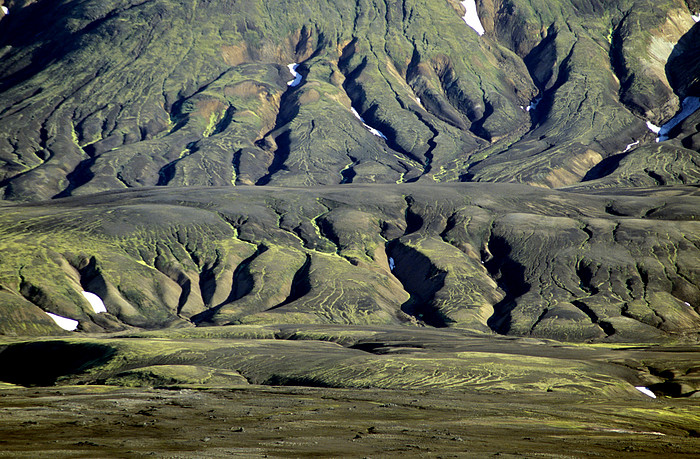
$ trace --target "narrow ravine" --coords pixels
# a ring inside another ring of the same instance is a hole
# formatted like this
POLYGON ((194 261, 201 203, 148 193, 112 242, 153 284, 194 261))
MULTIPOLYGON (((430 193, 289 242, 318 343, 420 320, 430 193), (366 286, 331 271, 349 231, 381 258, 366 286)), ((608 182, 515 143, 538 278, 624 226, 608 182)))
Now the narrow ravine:
POLYGON ((661 142, 669 140, 670 131, 684 121, 693 114, 700 108, 700 97, 691 96, 683 99, 680 111, 670 120, 661 126, 657 126, 647 120, 647 127, 657 135, 656 142, 661 142))
POLYGON ((377 129, 370 126, 369 126, 354 107, 350 107, 353 114, 363 125, 370 133, 385 140, 387 140, 387 138, 382 132, 377 129))

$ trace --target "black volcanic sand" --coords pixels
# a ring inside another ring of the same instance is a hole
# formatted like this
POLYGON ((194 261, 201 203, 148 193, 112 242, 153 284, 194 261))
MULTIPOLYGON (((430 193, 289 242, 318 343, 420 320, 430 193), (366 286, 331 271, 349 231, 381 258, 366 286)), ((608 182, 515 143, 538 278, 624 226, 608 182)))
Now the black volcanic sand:
POLYGON ((251 386, 246 388, 195 390, 128 389, 99 386, 74 386, 57 388, 9 389, 0 391, 0 457, 228 457, 359 457, 581 457, 602 456, 643 457, 699 457, 700 449, 698 438, 700 401, 669 399, 660 400, 623 398, 613 400, 557 394, 489 393, 437 390, 361 390, 251 386))

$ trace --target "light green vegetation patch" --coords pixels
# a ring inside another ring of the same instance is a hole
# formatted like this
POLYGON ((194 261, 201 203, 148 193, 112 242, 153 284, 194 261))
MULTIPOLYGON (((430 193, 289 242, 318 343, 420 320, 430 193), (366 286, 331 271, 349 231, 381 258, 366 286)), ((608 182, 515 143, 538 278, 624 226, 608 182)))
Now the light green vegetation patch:
POLYGON ((688 397, 698 390, 696 372, 688 363, 697 357, 695 349, 675 347, 602 348, 598 346, 570 345, 531 339, 503 339, 457 330, 439 330, 423 328, 310 325, 279 325, 275 326, 234 326, 187 330, 172 330, 98 338, 82 337, 25 341, 9 340, 0 351, 0 381, 25 385, 48 385, 101 384, 138 387, 232 387, 242 384, 252 384, 377 389, 455 389, 494 393, 559 393, 629 398, 644 397, 633 386, 648 386, 660 395, 674 395, 674 387, 691 387, 688 397), (657 374, 677 375, 665 380, 657 374), (35 362, 31 366, 20 364, 27 361, 35 362))

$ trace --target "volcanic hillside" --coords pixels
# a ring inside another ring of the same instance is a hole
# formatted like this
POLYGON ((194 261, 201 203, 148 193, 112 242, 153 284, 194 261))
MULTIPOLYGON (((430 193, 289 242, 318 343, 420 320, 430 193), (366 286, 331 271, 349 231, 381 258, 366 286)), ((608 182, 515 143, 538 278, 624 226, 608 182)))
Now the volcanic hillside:
POLYGON ((7 13, 0 18, 0 306, 0 334, 66 334, 65 328, 94 332, 226 324, 326 323, 452 327, 481 333, 544 337, 572 341, 632 341, 695 340, 700 322, 700 206, 697 185, 700 174, 700 48, 699 4, 694 0, 480 0, 475 3, 449 0, 220 1, 186 0, 4 0, 7 13))

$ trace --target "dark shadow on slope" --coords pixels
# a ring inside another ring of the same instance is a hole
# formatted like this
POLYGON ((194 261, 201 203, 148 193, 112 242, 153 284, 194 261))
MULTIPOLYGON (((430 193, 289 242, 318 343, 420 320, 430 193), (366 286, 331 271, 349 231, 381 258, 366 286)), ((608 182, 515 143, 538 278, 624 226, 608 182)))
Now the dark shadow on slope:
MULTIPOLYGON (((32 52, 29 65, 16 69, 0 81, 0 93, 14 86, 28 80, 53 63, 63 60, 67 56, 84 47, 87 35, 100 33, 98 29, 112 19, 118 20, 118 16, 133 8, 146 4, 148 0, 139 3, 129 4, 113 9, 104 16, 88 22, 85 16, 77 16, 74 2, 39 1, 13 10, 12 14, 3 18, 3 26, 0 30, 0 47, 8 46, 20 50, 36 46, 32 52), (86 22, 81 28, 74 32, 76 19, 86 22)), ((4 67, 0 62, 0 74, 6 74, 4 67)), ((5 59, 11 64, 14 59, 5 59)))
POLYGON ((681 37, 675 46, 668 59, 665 68, 665 72, 670 85, 676 94, 687 96, 700 96, 700 81, 698 78, 698 72, 700 72, 700 47, 697 46, 700 41, 700 23, 696 23, 688 32, 681 37))
MULTIPOLYGON (((548 89, 540 93, 541 98, 535 111, 531 114, 533 126, 537 125, 540 121, 549 119, 554 103, 554 99, 557 91, 565 84, 569 81, 571 70, 570 65, 576 44, 574 43, 566 56, 559 64, 557 77, 553 85, 548 89)), ((549 77, 550 79, 554 71, 549 71, 549 77)), ((544 87, 544 85, 536 84, 538 88, 544 87)), ((555 41, 553 38, 551 44, 555 46, 555 41)), ((552 69, 555 63, 556 62, 552 62, 552 69)), ((527 56, 529 57, 532 53, 527 56)), ((543 43, 547 41, 546 39, 543 43)))
POLYGON ((548 28, 546 37, 543 39, 525 56, 523 60, 535 84, 539 88, 543 88, 549 81, 553 74, 553 68, 556 62, 556 45, 557 31, 555 26, 552 25, 548 28))
MULTIPOLYGON (((263 245, 259 245, 256 250, 252 255, 241 262, 236 268, 233 275, 231 291, 228 297, 225 301, 218 305, 191 317, 191 321, 196 324, 210 321, 223 306, 238 300, 249 294, 253 289, 254 285, 254 281, 250 271, 250 266, 251 262, 263 253, 269 249, 263 245)), ((204 298, 204 292, 202 294, 204 298)))
POLYGON ((348 184, 352 183, 357 174, 356 173, 353 166, 357 161, 358 160, 354 159, 353 158, 354 164, 347 167, 340 172, 341 176, 341 180, 340 184, 348 184))
POLYGON ((90 169, 95 164, 96 158, 89 158, 80 162, 73 171, 66 176, 69 184, 64 190, 52 197, 55 198, 59 198, 71 196, 74 190, 88 183, 94 178, 94 174, 90 169))
POLYGON ((492 138, 491 133, 483 126, 488 119, 494 112, 493 105, 489 102, 485 100, 484 102, 485 108, 483 115, 477 120, 472 123, 470 127, 470 131, 475 135, 488 141, 491 141, 492 138))
POLYGON ((174 160, 160 168, 159 173, 158 171, 159 179, 155 186, 166 186, 172 181, 175 176, 177 172, 177 164, 183 159, 189 156, 198 152, 199 148, 197 145, 198 142, 190 142, 186 147, 188 153, 180 158, 174 160))
POLYGON ((604 159, 587 172, 581 181, 584 182, 599 179, 607 176, 613 173, 618 168, 620 163, 629 153, 621 153, 604 159))
POLYGON ((43 342, 21 343, 8 346, 0 352, 0 381, 27 386, 46 386, 55 384, 61 377, 78 374, 106 361, 115 353, 115 349, 106 345, 94 344, 72 344, 61 341, 45 341, 43 342))
POLYGON ((342 387, 342 385, 332 385, 327 382, 312 376, 291 376, 274 374, 262 382, 258 383, 262 385, 281 386, 290 386, 313 387, 321 388, 342 387))
MULTIPOLYGON (((268 168, 268 172, 254 184, 258 186, 263 186, 269 184, 273 175, 281 170, 286 170, 285 164, 291 152, 291 132, 288 128, 275 138, 275 142, 278 148, 274 152, 274 157, 272 163, 268 168)), ((259 143, 258 146, 264 149, 265 145, 264 143, 259 143)))
POLYGON ((293 279, 289 296, 281 303, 269 309, 270 310, 276 309, 291 303, 299 299, 308 294, 311 290, 310 278, 311 256, 307 253, 305 262, 302 266, 295 274, 293 279))
POLYGON ((404 236, 415 232, 421 229, 424 225, 424 221, 422 217, 417 213, 412 210, 412 206, 415 201, 413 197, 409 196, 404 198, 407 205, 405 212, 406 230, 405 228, 404 236))
POLYGON ((402 284, 406 292, 410 294, 410 299, 401 305, 401 310, 405 313, 414 317, 433 327, 447 327, 449 321, 440 310, 436 308, 434 302, 436 294, 444 285, 447 272, 440 270, 431 262, 429 258, 415 249, 395 240, 388 244, 386 250, 387 256, 393 259, 395 263, 393 274, 402 284))
POLYGON ((500 334, 506 334, 510 331, 512 318, 511 313, 517 305, 516 299, 528 291, 530 287, 529 283, 525 282, 525 267, 510 257, 512 249, 508 241, 504 238, 496 236, 489 239, 488 247, 493 258, 485 262, 485 266, 490 274, 505 293, 504 299, 494 305, 494 314, 487 320, 487 325, 494 331, 500 334))
POLYGON ((588 316, 592 323, 598 325, 608 337, 616 333, 614 326, 608 321, 602 321, 599 317, 585 302, 578 300, 574 300, 570 302, 587 316, 588 316))
MULTIPOLYGON (((304 66, 299 66, 296 71, 304 76, 300 85, 295 87, 290 86, 282 95, 278 111, 273 128, 263 136, 264 137, 254 143, 257 147, 272 154, 273 159, 269 166, 266 174, 257 180, 255 184, 259 186, 267 185, 271 180, 274 174, 282 170, 288 170, 285 164, 291 152, 291 130, 288 125, 291 122, 296 118, 300 110, 299 103, 297 99, 298 93, 298 89, 305 84, 306 76, 306 72, 304 66)), ((311 119, 311 130, 313 131, 315 121, 311 119)))

